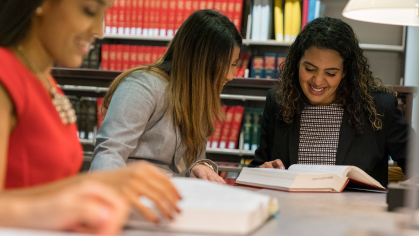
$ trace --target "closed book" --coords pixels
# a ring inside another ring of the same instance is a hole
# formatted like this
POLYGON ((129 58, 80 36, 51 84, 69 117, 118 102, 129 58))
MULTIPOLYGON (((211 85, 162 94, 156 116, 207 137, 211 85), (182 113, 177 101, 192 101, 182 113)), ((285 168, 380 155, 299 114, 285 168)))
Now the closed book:
POLYGON ((271 0, 262 0, 261 17, 260 21, 261 23, 261 31, 260 40, 263 41, 267 41, 270 37, 271 27, 271 0))
POLYGON ((321 2, 320 0, 316 0, 315 7, 315 11, 314 16, 315 20, 316 18, 320 17, 321 2))
POLYGON ((152 60, 152 55, 151 57, 152 51, 152 47, 150 46, 145 46, 144 49, 144 64, 147 65, 151 65, 153 63, 152 60))
POLYGON ((248 151, 252 150, 251 149, 251 140, 252 130, 251 130, 253 125, 252 122, 252 108, 245 108, 245 110, 243 116, 242 135, 243 133, 243 150, 248 151))
POLYGON ((159 49, 160 51, 159 47, 153 46, 151 48, 151 63, 149 64, 152 64, 156 62, 158 60, 159 56, 159 49))
POLYGON ((114 0, 111 13, 112 13, 112 21, 111 34, 117 34, 118 30, 118 23, 119 5, 119 0, 114 0))
POLYGON ((137 31, 136 27, 137 27, 138 9, 138 0, 132 0, 131 3, 131 24, 130 33, 131 35, 135 35, 137 31))
POLYGON ((303 0, 303 7, 302 14, 301 27, 301 31, 304 28, 308 21, 309 4, 309 0, 303 0))
POLYGON ((242 61, 239 69, 236 75, 237 77, 242 78, 244 77, 245 71, 248 67, 249 63, 251 59, 251 53, 244 53, 242 61))
POLYGON ((316 4, 316 0, 309 0, 308 15, 307 23, 310 22, 315 19, 316 4))
POLYGON ((167 32, 168 26, 167 28, 168 21, 168 17, 169 11, 168 13, 169 4, 169 0, 162 0, 161 3, 161 5, 159 17, 159 27, 160 33, 159 31, 159 36, 167 36, 167 32))
POLYGON ((161 17, 160 13, 162 5, 162 0, 153 0, 155 1, 154 12, 155 13, 154 16, 153 31, 152 35, 155 36, 159 36, 160 30, 160 24, 159 26, 160 21, 160 17, 161 17))
POLYGON ((228 149, 236 149, 238 144, 240 131, 244 109, 244 107, 242 106, 236 106, 233 117, 231 125, 231 130, 228 139, 228 146, 227 144, 228 149))
POLYGON ((206 0, 206 8, 209 9, 214 9, 215 1, 217 0, 206 0))
POLYGON ((354 188, 358 190, 372 190, 382 192, 386 192, 386 189, 376 180, 367 174, 366 172, 355 166, 333 165, 306 165, 294 164, 289 167, 288 170, 267 168, 243 168, 235 183, 239 184, 290 192, 332 192, 337 193, 342 192, 345 188, 354 188))
POLYGON ((200 2, 204 1, 206 0, 192 0, 192 7, 191 14, 200 9, 200 2))
POLYGON ((207 6, 206 2, 207 4, 207 0, 199 0, 199 8, 200 10, 207 9, 206 6, 207 6))
POLYGON ((169 4, 168 14, 167 27, 167 36, 173 37, 175 32, 176 18, 176 1, 174 0, 170 0, 168 4, 169 4))
POLYGON ((175 35, 178 29, 179 29, 182 24, 184 20, 185 9, 184 4, 185 4, 185 0, 175 0, 177 1, 176 12, 176 16, 175 33, 174 31, 175 35))
POLYGON ((221 7, 220 9, 222 14, 228 16, 228 1, 230 0, 221 0, 221 7))
MULTIPOLYGON (((215 127, 214 131, 212 135, 213 135, 211 142, 211 148, 218 148, 219 143, 222 131, 223 125, 225 123, 221 123, 217 121, 219 120, 215 120, 215 127)), ((226 114, 227 110, 228 107, 224 105, 223 104, 222 109, 224 114, 226 114)))
POLYGON ((94 69, 99 69, 100 63, 100 53, 101 51, 100 46, 99 44, 95 44, 95 47, 90 51, 89 56, 89 67, 87 68, 94 69))
MULTIPOLYGON (((130 228, 136 228, 150 230, 150 232, 165 231, 179 232, 183 235, 185 233, 212 235, 248 235, 257 229, 269 219, 273 214, 277 214, 278 210, 278 200, 268 195, 263 194, 235 187, 197 179, 176 177, 170 179, 183 198, 178 205, 181 212, 173 220, 169 221, 162 220, 159 224, 148 222, 142 214, 134 211, 129 219, 126 226, 130 228)), ((141 197, 139 200, 143 206, 156 213, 160 217, 158 208, 147 197, 141 197)))
POLYGON ((145 65, 144 48, 146 47, 142 46, 137 46, 137 64, 138 66, 142 66, 145 65))
POLYGON ((253 1, 252 14, 251 39, 257 41, 261 40, 260 39, 261 27, 261 23, 260 19, 261 19, 262 4, 262 0, 255 0, 253 1))
POLYGON ((145 36, 149 36, 152 34, 149 32, 150 24, 150 2, 153 0, 144 0, 143 7, 143 22, 142 35, 145 36))
POLYGON ((87 68, 85 69, 89 68, 89 63, 90 61, 89 56, 90 52, 89 54, 83 56, 83 58, 82 63, 80 67, 83 68, 87 68))
POLYGON ((149 18, 148 32, 148 36, 156 36, 154 35, 154 31, 156 20, 156 0, 150 0, 149 5, 149 18))
POLYGON ((228 108, 226 114, 226 119, 224 123, 222 128, 221 135, 218 147, 223 149, 227 148, 227 147, 229 136, 231 132, 231 124, 233 120, 234 113, 236 108, 235 106, 228 108))
POLYGON ((136 31, 136 35, 143 35, 143 31, 144 15, 144 0, 137 0, 137 14, 136 31))
POLYGON ((280 42, 284 41, 284 17, 282 5, 282 0, 275 0, 274 12, 274 16, 275 36, 276 41, 280 42))
POLYGON ((292 28, 292 24, 293 16, 292 18, 293 8, 293 0, 285 0, 284 13, 284 41, 287 42, 291 42, 292 28))
POLYGON ((235 0, 234 11, 233 22, 240 33, 241 33, 242 14, 243 8, 243 0, 235 0))
POLYGON ((254 78, 258 79, 263 78, 264 66, 264 57, 260 56, 254 56, 252 62, 252 64, 251 77, 254 78))
POLYGON ((286 57, 286 54, 277 54, 276 65, 276 71, 277 75, 278 75, 281 69, 282 65, 285 61, 286 57))
POLYGON ((136 0, 126 0, 125 13, 125 23, 124 28, 125 26, 124 33, 124 34, 129 35, 131 33, 132 17, 131 17, 133 13, 132 10, 133 10, 132 3, 132 2, 136 0))
POLYGON ((184 0, 184 16, 183 23, 192 13, 192 1, 194 0, 184 0))
POLYGON ((125 19, 125 12, 126 0, 119 0, 118 15, 118 34, 124 34, 125 24, 126 24, 125 19))
POLYGON ((214 7, 213 5, 214 10, 216 10, 220 12, 221 13, 222 13, 221 10, 221 2, 224 0, 214 0, 214 7))
POLYGON ((107 34, 111 34, 112 30, 111 31, 112 27, 112 16, 114 7, 110 7, 106 12, 105 17, 105 33, 107 34))
POLYGON ((104 70, 109 70, 109 45, 107 44, 102 44, 101 51, 101 69, 104 70))
POLYGON ((103 103, 104 99, 104 98, 100 97, 102 98, 97 98, 96 103, 97 101, 97 129, 98 131, 100 127, 103 122, 105 115, 102 108, 103 103))
POLYGON ((130 61, 129 63, 130 57, 130 46, 128 45, 123 45, 122 48, 122 71, 125 71, 129 69, 130 67, 130 61))
POLYGON ((118 71, 122 71, 122 62, 123 64, 122 57, 122 45, 116 45, 116 60, 115 69, 118 71))
POLYGON ((109 46, 109 70, 111 71, 115 71, 116 69, 116 45, 112 44, 110 45, 109 46))
POLYGON ((293 0, 292 7, 292 26, 291 37, 291 41, 294 41, 299 33, 301 28, 301 7, 300 0, 293 0))
POLYGON ((265 78, 268 79, 274 79, 276 76, 276 58, 276 53, 265 53, 265 63, 264 61, 265 69, 265 78))
POLYGON ((252 128, 252 134, 251 147, 251 151, 256 151, 257 147, 258 148, 260 141, 260 121, 263 111, 263 109, 254 109, 252 115, 252 123, 253 121, 252 128))
POLYGON ((129 64, 129 68, 133 68, 138 66, 137 57, 137 47, 139 46, 132 45, 130 46, 129 47, 129 58, 130 56, 129 64))

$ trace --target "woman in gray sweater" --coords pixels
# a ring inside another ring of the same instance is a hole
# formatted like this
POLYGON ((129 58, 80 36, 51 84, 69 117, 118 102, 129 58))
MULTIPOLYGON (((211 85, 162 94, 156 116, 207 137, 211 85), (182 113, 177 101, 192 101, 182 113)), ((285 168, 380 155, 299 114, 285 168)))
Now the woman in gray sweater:
POLYGON ((104 99, 104 110, 106 114, 104 121, 98 133, 91 170, 108 170, 125 166, 129 161, 144 160, 152 163, 172 175, 179 176, 189 176, 224 183, 223 179, 218 176, 216 164, 205 158, 205 152, 207 137, 214 131, 214 119, 221 121, 225 118, 221 110, 220 93, 225 83, 234 77, 242 39, 234 24, 225 16, 215 11, 209 10, 201 10, 192 14, 182 25, 170 43, 164 55, 152 65, 137 67, 125 72, 115 79, 104 99))

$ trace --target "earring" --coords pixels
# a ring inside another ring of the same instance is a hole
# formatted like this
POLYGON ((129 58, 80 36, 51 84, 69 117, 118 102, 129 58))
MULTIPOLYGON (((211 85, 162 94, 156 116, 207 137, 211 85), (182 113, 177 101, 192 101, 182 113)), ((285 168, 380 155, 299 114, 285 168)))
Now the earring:
POLYGON ((42 14, 43 10, 42 7, 38 7, 36 10, 36 12, 38 15, 42 14))

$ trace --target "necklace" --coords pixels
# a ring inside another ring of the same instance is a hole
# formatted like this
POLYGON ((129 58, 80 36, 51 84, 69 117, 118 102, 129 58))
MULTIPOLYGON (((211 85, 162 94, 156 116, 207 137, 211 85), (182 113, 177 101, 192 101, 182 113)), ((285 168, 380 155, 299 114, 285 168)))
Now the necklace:
MULTIPOLYGON (((51 76, 48 76, 48 82, 50 86, 49 92, 51 96, 53 105, 54 105, 64 125, 71 124, 75 123, 77 119, 75 111, 72 107, 72 105, 69 100, 66 96, 59 93, 55 87, 53 82, 51 76)), ((18 45, 15 51, 27 67, 36 77, 41 83, 42 81, 39 76, 39 72, 35 68, 32 63, 28 60, 24 52, 23 46, 18 45)))

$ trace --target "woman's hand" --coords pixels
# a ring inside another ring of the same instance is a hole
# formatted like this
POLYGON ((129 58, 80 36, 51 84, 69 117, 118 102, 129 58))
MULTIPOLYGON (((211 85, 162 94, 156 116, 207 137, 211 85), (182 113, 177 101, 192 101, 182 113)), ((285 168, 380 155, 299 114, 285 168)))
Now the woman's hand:
POLYGON ((281 169, 285 169, 285 167, 280 159, 276 159, 276 160, 268 162, 266 162, 262 165, 258 167, 260 168, 272 168, 281 169))
POLYGON ((173 215, 180 212, 177 203, 181 198, 180 194, 170 180, 168 176, 163 173, 151 164, 144 162, 136 162, 138 163, 110 172, 95 172, 90 174, 93 178, 102 182, 116 189, 132 204, 149 220, 156 223, 159 221, 159 218, 150 211, 149 208, 141 204, 139 200, 139 196, 144 196, 153 201, 158 209, 162 214, 162 216, 169 219, 173 219, 173 215))
POLYGON ((226 184, 226 182, 217 174, 211 169, 208 167, 202 164, 197 163, 191 170, 190 177, 202 179, 223 184, 226 184))
POLYGON ((0 205, 2 210, 0 213, 0 225, 8 227, 30 228, 48 230, 69 231, 83 233, 107 235, 114 235, 120 232, 129 212, 129 204, 123 197, 114 190, 98 182, 84 180, 72 186, 52 192, 37 195, 36 197, 30 196, 9 196, 2 193, 0 196, 0 205))

